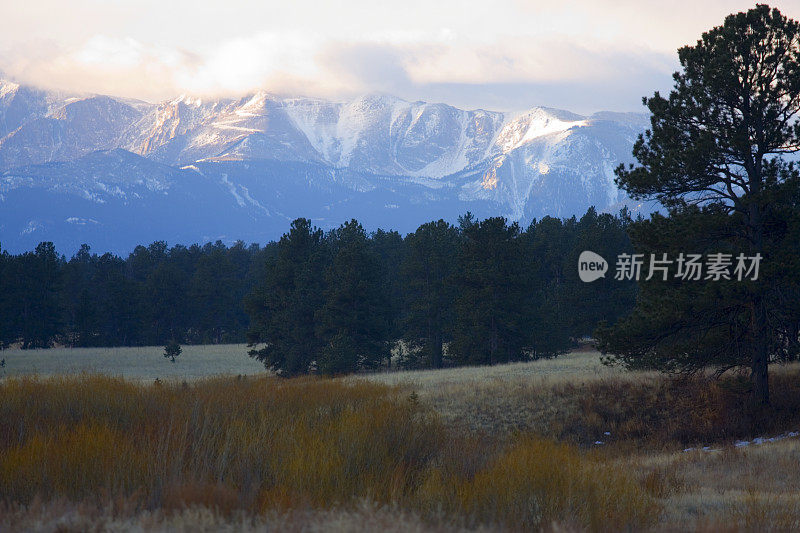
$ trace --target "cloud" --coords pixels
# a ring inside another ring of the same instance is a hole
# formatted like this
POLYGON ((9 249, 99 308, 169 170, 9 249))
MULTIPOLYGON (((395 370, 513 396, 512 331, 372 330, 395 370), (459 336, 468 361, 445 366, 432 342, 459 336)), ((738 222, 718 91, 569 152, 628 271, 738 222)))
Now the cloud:
POLYGON ((340 85, 360 92, 369 91, 383 91, 390 92, 407 90, 412 84, 407 67, 409 53, 402 46, 377 42, 353 44, 335 44, 329 47, 318 55, 318 60, 330 77, 337 80, 340 85))
POLYGON ((102 93, 151 99, 160 99, 173 92, 177 86, 175 82, 179 73, 196 68, 199 59, 196 55, 176 48, 147 45, 132 38, 115 38, 100 34, 92 37, 79 46, 67 47, 46 41, 34 43, 13 52, 0 52, 0 65, 6 75, 20 81, 41 87, 79 93, 102 93))
POLYGON ((470 107, 509 109, 538 103, 582 111, 604 108, 639 111, 641 95, 669 88, 671 72, 677 68, 675 49, 698 38, 701 32, 720 22, 728 11, 750 7, 748 2, 722 0, 657 2, 650 0, 569 0, 562 4, 535 0, 500 0, 495 4, 446 0, 435 3, 422 0, 378 4, 364 0, 344 0, 342 5, 299 0, 290 5, 227 0, 223 11, 217 2, 178 0, 173 2, 76 0, 68 5, 47 0, 31 0, 31 4, 6 8, 0 23, 0 70, 19 81, 76 92, 99 92, 156 101, 184 93, 203 95, 236 95, 259 89, 282 93, 344 99, 365 91, 384 91, 411 99, 438 99, 470 107))
MULTIPOLYGON (((352 41, 328 40, 295 32, 263 32, 247 37, 238 37, 196 52, 145 43, 130 37, 122 38, 99 34, 76 46, 60 47, 52 43, 12 57, 0 57, 7 73, 22 81, 46 87, 85 92, 96 92, 158 100, 184 93, 204 95, 242 94, 259 88, 281 93, 340 98, 371 91, 387 92, 414 99, 439 93, 444 101, 459 100, 458 93, 449 97, 441 93, 442 87, 555 86, 559 85, 610 84, 621 87, 657 77, 668 76, 675 67, 674 58, 654 52, 632 52, 611 47, 588 47, 562 40, 548 40, 534 37, 501 39, 487 43, 462 38, 449 29, 430 34, 386 33, 371 35, 352 41)), ((471 97, 461 99, 475 107, 501 104, 497 99, 487 98, 483 104, 478 90, 465 90, 471 97)), ((638 106, 638 98, 627 108, 638 106)), ((503 108, 514 107, 510 101, 503 108)))

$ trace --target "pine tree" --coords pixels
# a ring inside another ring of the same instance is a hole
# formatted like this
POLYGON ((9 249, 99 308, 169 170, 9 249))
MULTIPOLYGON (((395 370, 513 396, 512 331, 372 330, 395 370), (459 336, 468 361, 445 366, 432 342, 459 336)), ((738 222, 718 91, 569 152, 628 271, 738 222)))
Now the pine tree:
POLYGON ((140 345, 145 342, 143 322, 144 318, 140 285, 126 275, 126 264, 124 260, 109 253, 99 256, 97 263, 95 281, 95 287, 98 303, 99 336, 98 344, 103 346, 126 345, 140 345))
POLYGON ((493 364, 525 359, 524 348, 531 324, 530 319, 528 276, 526 272, 520 237, 520 229, 517 223, 509 225, 505 218, 496 217, 477 222, 468 214, 460 219, 462 235, 458 266, 458 295, 452 346, 453 358, 461 364, 493 364))
POLYGON ((327 374, 347 373, 366 368, 374 368, 388 356, 390 327, 388 308, 388 296, 380 276, 379 259, 370 246, 364 228, 355 220, 351 220, 338 228, 332 235, 334 253, 326 273, 326 288, 324 294, 324 304, 316 316, 318 322, 317 335, 326 344, 317 366, 321 372, 327 374))
POLYGON ((144 285, 143 297, 145 308, 146 322, 149 326, 147 339, 150 344, 157 344, 164 343, 170 339, 182 339, 186 329, 184 320, 187 304, 188 281, 179 268, 164 257, 156 257, 157 264, 148 275, 144 285))
POLYGON ((617 218, 608 213, 598 214, 592 207, 578 222, 575 228, 574 243, 566 257, 569 275, 565 277, 567 285, 563 290, 564 304, 572 316, 570 327, 570 335, 574 338, 591 336, 599 322, 615 323, 619 318, 631 310, 635 301, 636 285, 632 280, 615 280, 614 265, 617 257, 625 253, 634 253, 626 230, 631 222, 627 209, 623 210, 617 218), (574 273, 581 252, 592 251, 607 259, 610 264, 610 270, 605 276, 590 283, 581 282, 574 273))
POLYGON ((443 363, 443 349, 445 342, 449 341, 454 315, 456 289, 454 283, 459 242, 459 230, 442 220, 424 224, 405 238, 406 253, 401 268, 406 304, 406 312, 403 322, 403 337, 410 351, 404 366, 441 368, 443 363))
POLYGON ((317 336, 317 314, 323 303, 324 275, 326 257, 322 231, 313 227, 308 219, 298 219, 292 222, 290 231, 281 238, 277 248, 277 255, 266 262, 263 280, 246 299, 245 306, 250 316, 250 327, 247 337, 251 349, 249 354, 263 363, 266 368, 274 370, 283 376, 292 376, 309 372, 311 365, 321 358, 321 351, 324 345, 317 336))
POLYGON ((660 253, 677 249, 680 244, 695 251, 745 253, 749 258, 761 254, 764 269, 758 281, 733 286, 729 283, 671 284, 658 281, 642 284, 636 312, 613 329, 602 330, 602 349, 617 354, 618 360, 630 366, 643 359, 661 367, 690 370, 709 363, 727 366, 749 365, 755 403, 769 404, 768 363, 780 358, 785 346, 797 344, 783 324, 794 323, 784 287, 795 285, 798 271, 778 262, 788 259, 782 250, 793 245, 787 238, 798 212, 798 175, 782 156, 800 149, 800 24, 763 4, 749 11, 728 16, 722 25, 704 33, 696 45, 681 48, 678 52, 682 70, 674 74, 675 86, 667 99, 658 94, 643 100, 651 112, 651 128, 635 144, 634 155, 641 165, 617 169, 618 184, 636 199, 657 200, 671 210, 669 218, 657 217, 634 228, 634 245, 639 249, 660 253))
MULTIPOLYGON (((402 236, 396 231, 386 231, 379 229, 369 239, 370 245, 376 255, 378 262, 380 282, 382 286, 381 291, 387 306, 386 313, 389 328, 388 335, 392 340, 401 337, 401 323, 403 311, 403 282, 400 271, 400 265, 402 264, 405 251, 405 246, 402 236)), ((391 352, 387 352, 387 363, 391 367, 391 352)))
POLYGON ((236 326, 236 311, 237 305, 235 287, 235 275, 234 266, 229 259, 226 248, 220 240, 214 244, 204 247, 204 252, 197 262, 195 271, 190 283, 189 297, 194 307, 193 326, 204 333, 201 338, 204 342, 223 343, 223 334, 232 332, 236 326))
POLYGON ((97 258, 90 253, 90 248, 87 244, 83 244, 73 258, 64 265, 64 286, 63 297, 65 301, 69 342, 74 346, 90 346, 96 342, 97 332, 97 299, 95 295, 96 290, 94 278, 97 258))
POLYGON ((168 358, 173 363, 175 363, 177 357, 181 355, 182 349, 179 343, 173 340, 166 344, 164 350, 163 357, 168 358))
POLYGON ((0 350, 7 348, 8 345, 16 341, 19 328, 19 312, 15 307, 19 301, 17 294, 18 289, 13 283, 12 271, 14 259, 0 246, 0 350))
POLYGON ((576 228, 573 220, 564 221, 551 217, 545 217, 540 221, 533 221, 523 236, 524 254, 528 262, 527 272, 531 294, 530 310, 532 326, 528 330, 528 342, 531 358, 552 357, 562 353, 572 346, 571 336, 574 329, 576 310, 572 307, 578 302, 569 295, 575 284, 575 276, 569 274, 575 268, 569 260, 574 249, 576 228))
POLYGON ((43 242, 38 245, 33 253, 28 252, 17 258, 12 278, 18 283, 20 300, 18 310, 20 314, 22 349, 50 347, 62 332, 64 313, 60 292, 62 288, 62 260, 57 256, 53 242, 43 242))

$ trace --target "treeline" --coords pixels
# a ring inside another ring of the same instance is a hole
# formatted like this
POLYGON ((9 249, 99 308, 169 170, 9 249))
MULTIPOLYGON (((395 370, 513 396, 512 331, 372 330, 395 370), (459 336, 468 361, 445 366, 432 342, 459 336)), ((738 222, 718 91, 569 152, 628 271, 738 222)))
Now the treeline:
POLYGON ((249 320, 240 303, 262 274, 270 249, 238 242, 229 248, 220 242, 187 247, 179 245, 168 248, 167 244, 159 241, 146 246, 138 246, 125 260, 110 253, 96 255, 85 244, 70 260, 58 255, 52 243, 41 243, 34 251, 16 255, 0 252, 0 347, 18 343, 23 348, 42 348, 60 344, 76 347, 157 345, 172 340, 189 343, 244 342, 249 320))
POLYGON ((285 376, 309 372, 340 373, 378 367, 393 361, 410 368, 463 364, 488 364, 552 356, 571 348, 579 338, 591 335, 599 321, 614 322, 633 307, 636 284, 605 278, 586 285, 577 277, 577 258, 582 250, 592 250, 609 259, 632 249, 626 232, 630 219, 626 211, 617 217, 590 209, 581 219, 542 218, 524 229, 499 217, 478 221, 468 213, 455 226, 443 221, 426 223, 404 238, 397 232, 380 230, 369 235, 355 219, 327 233, 298 218, 280 241, 262 247, 238 242, 229 247, 221 243, 168 247, 164 241, 138 247, 126 258, 94 254, 85 244, 70 260, 58 255, 52 243, 42 243, 32 252, 16 255, 0 252, 0 344, 30 348, 58 345, 78 346, 158 345, 171 341, 186 343, 250 342, 253 356, 285 376))
POLYGON ((402 367, 412 368, 470 364, 491 364, 554 356, 567 350, 580 338, 590 335, 600 321, 612 322, 632 309, 636 288, 634 283, 615 281, 612 275, 587 285, 577 278, 577 260, 582 250, 592 250, 610 259, 632 250, 626 231, 630 219, 626 211, 615 217, 591 209, 579 220, 546 217, 525 229, 500 217, 479 221, 467 213, 456 227, 442 220, 425 224, 404 238, 393 230, 368 234, 355 219, 326 234, 305 219, 295 220, 267 263, 264 278, 244 303, 252 321, 248 339, 252 356, 285 376, 317 371, 328 374, 346 373, 391 364, 393 356, 402 367))

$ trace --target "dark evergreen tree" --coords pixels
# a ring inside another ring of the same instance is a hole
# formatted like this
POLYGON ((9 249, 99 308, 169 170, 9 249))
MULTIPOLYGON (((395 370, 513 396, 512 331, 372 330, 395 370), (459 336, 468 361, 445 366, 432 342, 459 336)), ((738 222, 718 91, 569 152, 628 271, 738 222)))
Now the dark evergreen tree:
POLYGON ((325 256, 323 232, 315 227, 306 219, 298 219, 292 222, 290 231, 281 238, 277 248, 277 256, 268 260, 263 280, 247 298, 245 306, 250 316, 250 327, 247 337, 251 348, 250 355, 263 363, 266 368, 273 370, 284 376, 291 376, 308 372, 312 364, 319 359, 324 344, 317 336, 317 314, 323 303, 325 256))
MULTIPOLYGON (((394 340, 401 336, 401 317, 403 310, 403 281, 400 274, 400 266, 403 260, 405 247, 402 236, 396 231, 386 231, 379 229, 371 237, 369 242, 377 257, 380 281, 387 306, 386 313, 389 326, 388 336, 394 340)), ((387 352, 387 363, 391 365, 391 352, 387 352)))
POLYGON ((154 345, 165 343, 171 339, 181 339, 186 329, 186 325, 183 321, 187 304, 187 288, 188 281, 177 266, 159 256, 155 256, 157 263, 148 275, 143 287, 142 299, 144 307, 145 324, 147 333, 147 343, 154 345))
POLYGON ((554 356, 564 352, 573 345, 572 337, 575 311, 571 306, 576 299, 569 296, 568 291, 574 291, 577 276, 573 274, 575 266, 567 261, 573 255, 575 236, 575 221, 564 221, 550 217, 546 217, 539 221, 533 221, 523 237, 524 255, 527 261, 527 271, 531 300, 528 306, 531 326, 527 332, 527 342, 530 357, 535 359, 554 356))
POLYGON ((569 275, 565 276, 568 285, 561 292, 564 298, 564 308, 569 310, 571 316, 570 335, 574 338, 588 337, 592 335, 599 321, 614 323, 633 308, 636 294, 636 283, 632 280, 616 280, 614 270, 617 256, 624 253, 634 253, 627 231, 631 221, 627 210, 623 210, 618 217, 606 213, 598 215, 594 208, 590 208, 584 216, 579 220, 575 229, 575 239, 570 253, 566 256, 569 275), (597 253, 610 262, 610 269, 605 276, 591 283, 582 283, 574 273, 581 252, 589 250, 597 253))
POLYGON ((181 355, 182 349, 179 343, 173 340, 166 344, 164 350, 163 357, 170 359, 171 363, 175 363, 177 357, 181 355))
POLYGON ((94 277, 97 258, 90 253, 90 248, 87 244, 83 244, 73 258, 63 266, 64 287, 63 296, 66 313, 66 335, 68 343, 73 346, 90 346, 96 343, 98 335, 97 327, 98 319, 97 299, 95 298, 96 290, 94 277))
POLYGON ((379 258, 368 242, 366 232, 356 220, 351 220, 338 228, 331 236, 334 254, 326 273, 326 288, 324 292, 324 304, 317 314, 318 327, 317 332, 319 337, 325 344, 318 362, 319 371, 326 374, 334 374, 352 372, 364 368, 374 368, 388 356, 389 346, 390 318, 388 308, 388 294, 380 274, 379 258))
POLYGON ((496 217, 477 222, 469 214, 461 219, 462 240, 458 263, 458 294, 451 355, 459 364, 493 364, 525 359, 524 347, 530 326, 529 300, 530 292, 520 238, 520 230, 517 222, 509 225, 504 218, 496 217))
POLYGON ((63 309, 60 294, 62 287, 61 259, 57 256, 53 242, 43 242, 38 245, 33 253, 28 252, 17 258, 11 279, 18 284, 18 310, 20 314, 21 340, 22 349, 50 347, 61 332, 63 321, 63 309))
POLYGON ((424 224, 405 238, 406 253, 401 268, 405 299, 405 314, 403 322, 403 337, 408 352, 403 362, 404 366, 441 368, 443 361, 443 346, 449 341, 455 315, 454 308, 456 289, 454 277, 456 272, 459 237, 458 229, 442 220, 424 224))
POLYGON ((9 344, 15 342, 20 328, 18 306, 18 287, 13 284, 13 259, 0 245, 0 350, 7 348, 9 344))
POLYGON ((763 267, 759 281, 735 284, 719 282, 670 284, 658 281, 641 283, 639 302, 633 315, 614 328, 600 331, 602 349, 617 355, 616 360, 633 367, 643 361, 666 369, 689 370, 708 364, 750 367, 754 400, 761 405, 769 402, 768 362, 780 359, 786 346, 798 344, 786 327, 795 322, 785 288, 796 286, 798 273, 782 251, 792 247, 789 230, 797 217, 797 174, 782 156, 800 149, 800 25, 767 6, 759 5, 752 10, 727 16, 723 25, 704 33, 696 45, 678 50, 682 71, 674 74, 675 86, 667 99, 658 94, 644 100, 651 113, 651 128, 635 143, 634 154, 641 166, 618 170, 618 184, 635 198, 659 201, 671 210, 669 218, 658 217, 635 228, 633 240, 637 250, 659 252, 694 246, 692 251, 761 254, 763 267))
POLYGON ((253 287, 249 277, 252 264, 252 259, 261 252, 258 244, 248 247, 241 239, 227 250, 227 254, 232 270, 232 278, 230 282, 230 300, 232 304, 230 311, 231 324, 228 336, 220 338, 220 342, 245 342, 249 319, 244 307, 244 300, 253 287))
POLYGON ((225 334, 229 339, 236 327, 237 307, 241 300, 236 301, 236 273, 225 246, 220 240, 213 245, 204 246, 204 252, 197 262, 196 269, 191 282, 190 297, 195 309, 194 326, 205 333, 202 341, 208 343, 222 343, 225 334))

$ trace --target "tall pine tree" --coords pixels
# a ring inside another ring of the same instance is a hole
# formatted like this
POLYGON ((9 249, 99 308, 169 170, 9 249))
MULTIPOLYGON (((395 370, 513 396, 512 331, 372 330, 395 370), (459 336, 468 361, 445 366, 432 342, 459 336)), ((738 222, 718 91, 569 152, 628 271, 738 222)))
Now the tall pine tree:
POLYGON ((17 304, 21 329, 22 349, 50 347, 62 331, 64 311, 61 298, 62 282, 61 259, 57 256, 53 242, 43 242, 38 245, 33 253, 28 252, 19 257, 15 263, 12 279, 18 284, 20 300, 17 304))
POLYGON ((409 352, 405 362, 405 366, 441 368, 443 363, 443 350, 445 342, 449 342, 455 315, 455 298, 457 290, 455 284, 456 264, 460 237, 457 229, 443 220, 424 224, 405 238, 406 253, 401 268, 405 299, 405 315, 403 321, 403 336, 409 352))
POLYGON ((678 50, 682 70, 674 74, 675 86, 667 99, 658 94, 644 100, 651 113, 651 128, 635 144, 634 155, 641 165, 618 169, 618 184, 635 198, 657 200, 671 210, 670 218, 658 217, 636 229, 634 245, 659 254, 683 245, 704 252, 761 255, 763 264, 759 280, 733 286, 729 283, 672 284, 656 281, 643 283, 635 313, 612 330, 602 330, 602 348, 617 355, 622 362, 631 366, 642 360, 670 369, 692 369, 707 363, 749 366, 754 400, 759 404, 769 404, 768 363, 779 358, 785 345, 798 342, 788 336, 784 324, 796 321, 786 313, 792 306, 783 287, 796 284, 797 270, 779 262, 788 259, 782 251, 793 244, 787 237, 798 212, 797 195, 798 175, 782 156, 800 150, 800 24, 763 4, 751 10, 726 17, 723 25, 706 32, 696 44, 678 50))
POLYGON ((322 230, 315 228, 307 218, 293 221, 289 232, 279 240, 276 257, 268 259, 263 280, 246 299, 245 306, 250 316, 250 328, 247 336, 251 349, 249 354, 282 376, 292 376, 309 372, 311 365, 321 357, 322 343, 317 335, 317 315, 323 303, 324 275, 326 256, 322 230))
POLYGON ((390 327, 389 304, 389 294, 380 274, 379 257, 370 246, 364 228, 354 219, 334 231, 331 236, 334 252, 326 273, 326 288, 324 294, 325 303, 316 316, 318 323, 317 333, 325 343, 318 365, 320 372, 327 374, 335 374, 353 372, 363 368, 374 368, 388 356, 390 327))
POLYGON ((527 266, 522 251, 519 227, 517 223, 508 224, 505 218, 496 217, 477 222, 469 214, 461 219, 462 242, 459 255, 458 270, 459 295, 456 304, 456 316, 452 345, 453 359, 462 364, 493 364, 525 359, 524 349, 531 323, 529 277, 525 271, 527 266))

